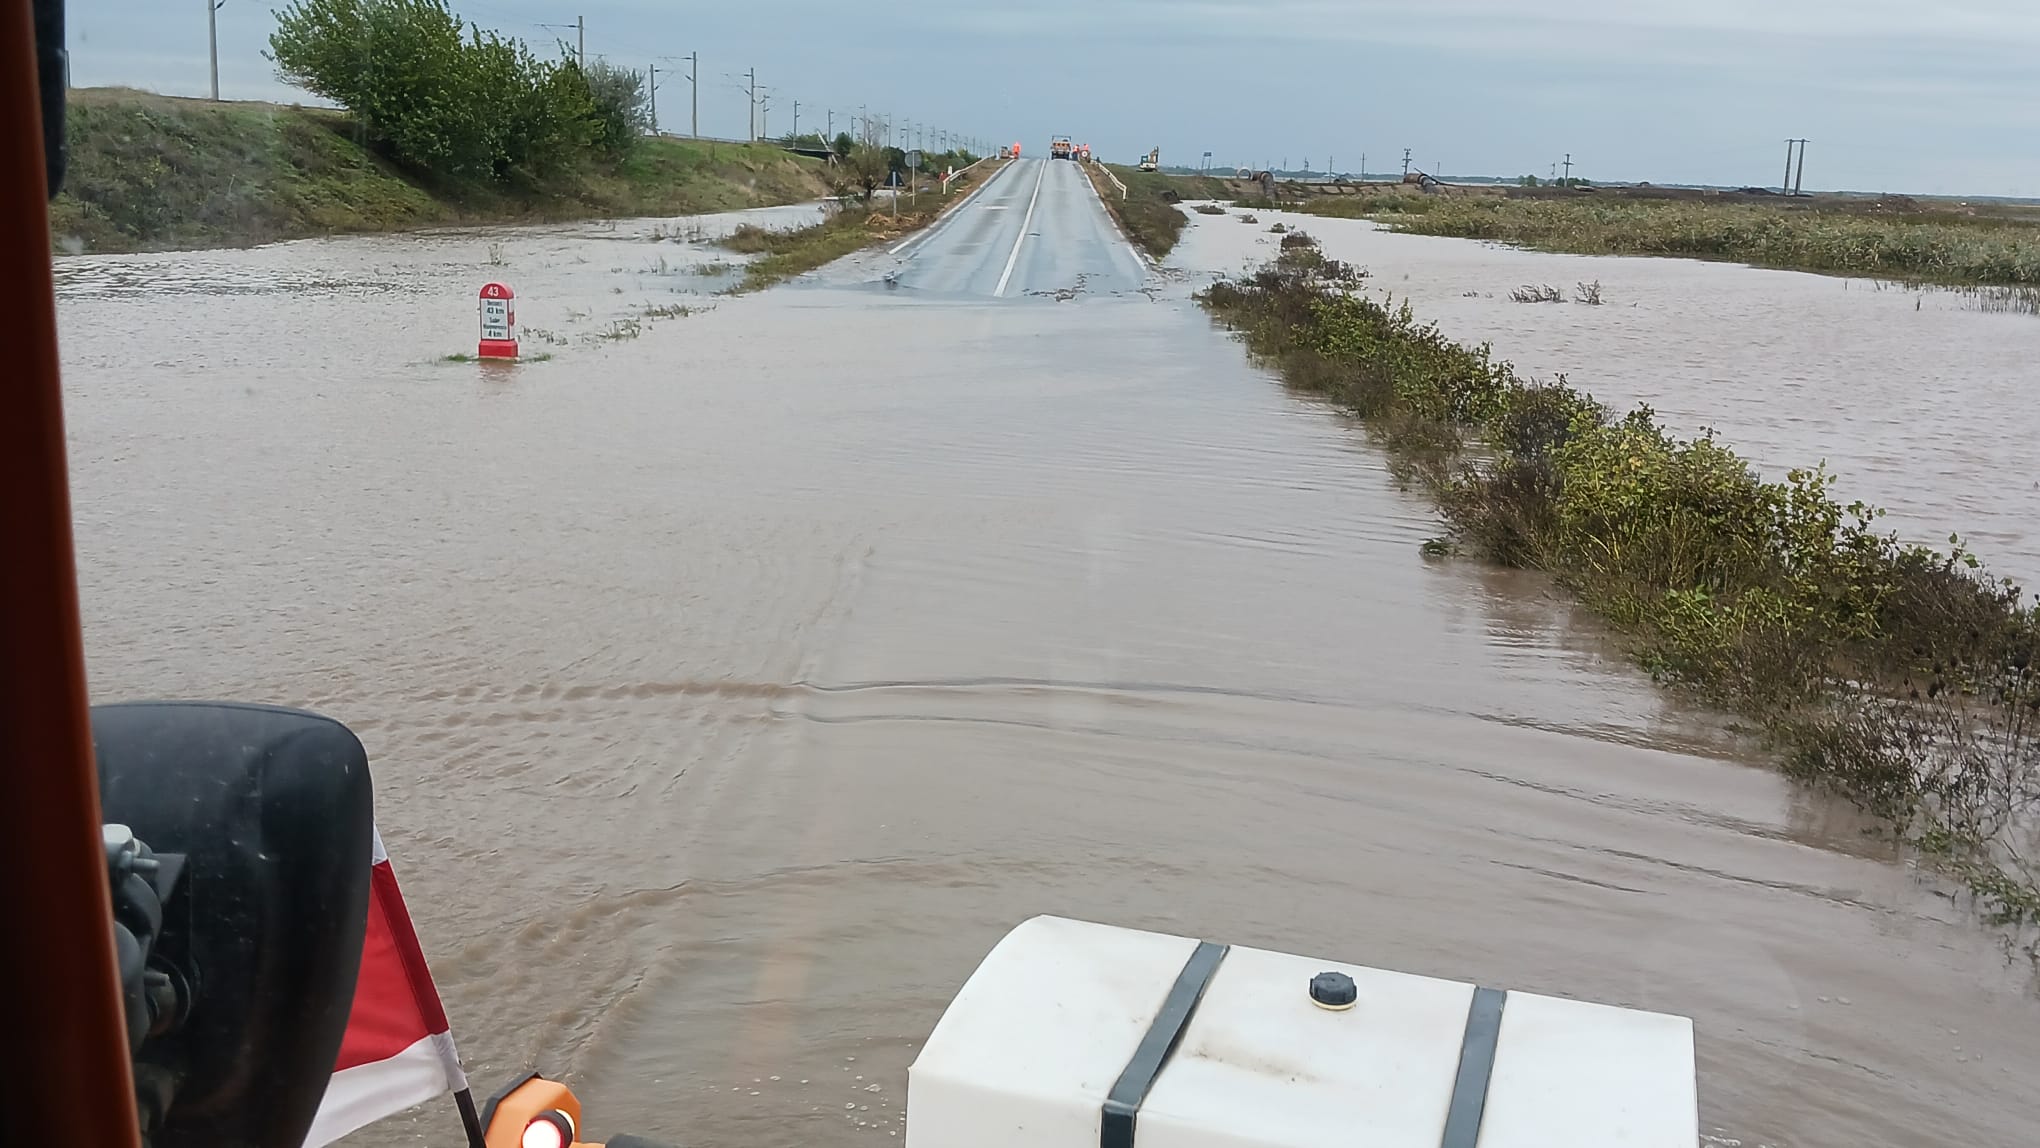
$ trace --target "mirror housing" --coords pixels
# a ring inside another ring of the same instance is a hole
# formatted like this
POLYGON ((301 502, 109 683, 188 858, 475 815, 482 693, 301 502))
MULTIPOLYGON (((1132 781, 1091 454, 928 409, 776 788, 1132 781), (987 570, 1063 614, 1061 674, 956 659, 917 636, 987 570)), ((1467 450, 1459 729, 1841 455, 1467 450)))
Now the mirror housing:
POLYGON ((189 986, 186 1015, 175 1028, 147 1039, 136 1056, 136 1080, 170 1081, 173 1089, 150 1136, 152 1148, 227 1144, 298 1148, 323 1097, 347 1022, 360 963, 370 885, 373 815, 366 753, 353 733, 337 721, 304 711, 245 704, 156 702, 94 706, 91 712, 104 820, 123 824, 156 852, 185 855, 183 883, 153 953, 189 986))
POLYGON ((65 44, 64 0, 33 0, 33 17, 48 196, 52 198, 62 189, 67 165, 66 101, 69 85, 68 56, 65 44))

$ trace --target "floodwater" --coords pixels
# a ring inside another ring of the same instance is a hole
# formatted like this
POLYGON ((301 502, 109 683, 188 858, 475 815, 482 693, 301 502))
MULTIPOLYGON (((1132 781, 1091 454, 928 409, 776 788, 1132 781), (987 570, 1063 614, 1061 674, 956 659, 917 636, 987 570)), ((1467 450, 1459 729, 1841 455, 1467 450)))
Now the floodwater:
POLYGON ((1688 436, 1709 428, 1771 477, 1826 461, 1844 500, 1860 499, 1888 510, 1886 524, 1907 540, 1945 548, 1954 532, 1998 574, 2040 585, 2040 490, 2034 443, 2039 440, 2040 319, 1980 311, 1965 297, 1951 292, 1706 261, 1558 255, 1450 239, 1394 234, 1367 222, 1263 211, 1252 228, 1232 217, 1201 217, 1175 259, 1186 267, 1229 272, 1274 253, 1274 223, 1306 230, 1333 256, 1369 269, 1371 290, 1411 301, 1418 315, 1463 342, 1488 342, 1528 378, 1559 375, 1622 411, 1647 402, 1669 426, 1688 436), (1575 300, 1582 284, 1599 284, 1602 304, 1522 304, 1509 298, 1522 285, 1550 285, 1575 300))
MULTIPOLYGON (((1711 1143, 1812 1146, 2032 1143, 2040 1021, 2032 968, 1836 804, 1788 786, 1713 718, 1671 707, 1535 577, 1419 557, 1434 516, 1396 486, 1358 428, 1268 381, 1185 297, 1196 271, 1156 275, 1154 295, 929 296, 882 283, 903 257, 872 255, 759 297, 715 299, 717 257, 680 221, 302 242, 250 251, 64 260, 59 271, 84 608, 95 697, 221 696, 315 707, 352 724, 375 761, 379 819, 478 1087, 535 1067, 576 1081, 593 1129, 756 1148, 890 1143, 902 1129, 905 1065, 978 959, 1016 922, 1043 911, 1693 1016, 1697 1026, 1703 1136, 1711 1143), (476 286, 511 283, 535 362, 505 369, 443 360, 472 346, 476 286)), ((1203 220, 1183 250, 1188 268, 1236 266, 1262 232, 1203 220)), ((443 1104, 357 1135, 362 1144, 454 1143, 443 1104)), ((1740 329, 1692 327, 1681 361, 1747 341, 1740 329)), ((1685 264, 1636 264, 1614 295, 1690 274, 1685 264)), ((1879 296, 1835 293, 1862 328, 1886 323, 1879 296)), ((2018 339, 2031 319, 1995 316, 1987 329, 2018 339)))

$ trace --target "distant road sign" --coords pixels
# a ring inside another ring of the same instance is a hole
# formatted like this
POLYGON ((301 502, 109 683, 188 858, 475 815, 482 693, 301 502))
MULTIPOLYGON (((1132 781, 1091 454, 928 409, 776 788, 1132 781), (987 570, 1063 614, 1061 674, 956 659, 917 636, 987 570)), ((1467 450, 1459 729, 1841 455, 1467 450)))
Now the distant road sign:
POLYGON ((922 159, 922 153, 918 150, 911 150, 906 153, 905 161, 910 168, 919 169, 922 159))

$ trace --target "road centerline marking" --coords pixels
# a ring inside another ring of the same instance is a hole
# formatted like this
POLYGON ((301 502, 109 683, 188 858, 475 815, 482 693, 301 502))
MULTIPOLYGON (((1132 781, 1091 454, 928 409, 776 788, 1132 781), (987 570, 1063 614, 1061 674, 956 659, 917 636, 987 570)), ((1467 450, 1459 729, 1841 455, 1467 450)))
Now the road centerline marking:
POLYGON ((1015 268, 1018 256, 1026 238, 1038 200, 1039 193, 1049 165, 1052 161, 1044 159, 1039 161, 1041 168, 1019 233, 994 292, 994 297, 1002 297, 1015 268))

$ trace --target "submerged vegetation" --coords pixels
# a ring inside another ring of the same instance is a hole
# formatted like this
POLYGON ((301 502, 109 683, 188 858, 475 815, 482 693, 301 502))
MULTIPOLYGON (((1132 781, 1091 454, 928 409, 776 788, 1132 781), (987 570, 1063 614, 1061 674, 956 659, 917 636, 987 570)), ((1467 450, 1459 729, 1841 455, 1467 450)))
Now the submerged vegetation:
POLYGON ((885 240, 895 238, 928 225, 939 213, 933 209, 903 212, 898 216, 848 203, 816 224, 790 229, 770 229, 750 224, 741 225, 720 243, 729 250, 760 256, 744 266, 744 277, 729 293, 746 293, 769 287, 885 240))
POLYGON ((1315 199, 1285 206, 1291 210, 1336 217, 1374 217, 1395 230, 1418 234, 1505 242, 1554 252, 1693 257, 1842 275, 1877 277, 1944 285, 2040 285, 2040 222, 1995 215, 1921 209, 1915 200, 1879 211, 1880 201, 1822 201, 1822 205, 1764 204, 1615 198, 1523 199, 1494 196, 1433 196, 1385 192, 1315 199))
POLYGON ((1426 551, 1457 548, 1498 563, 1544 570, 1624 633, 1637 659, 1659 680, 1750 718, 1781 748, 1788 773, 1847 794, 1964 881, 1988 916, 2014 926, 2040 923, 2040 862, 2032 837, 2040 803, 2040 612, 2012 584, 1989 577, 1953 537, 1947 552, 1907 545, 1877 527, 1881 511, 1832 496, 1832 476, 1817 466, 1769 482, 1710 434, 1689 441, 1670 434, 1646 406, 1620 416, 1568 384, 1524 381, 1485 347, 1463 347, 1415 318, 1410 307, 1363 293, 1364 272, 1330 259, 1301 233, 1289 234, 1277 259, 1247 277, 1215 283, 1199 300, 1295 387, 1327 396, 1362 417, 1391 453, 1399 476, 1434 496, 1452 533, 1426 551))
MULTIPOLYGON (((842 195, 820 222, 799 228, 773 229, 744 223, 719 242, 722 247, 735 252, 759 257, 744 265, 744 278, 727 293, 746 293, 769 287, 872 245, 902 237, 930 225, 950 207, 961 202, 974 180, 990 176, 973 173, 954 182, 946 196, 920 192, 921 206, 900 209, 900 203, 878 204, 850 193, 842 195)), ((847 168, 856 169, 860 155, 884 155, 884 149, 852 147, 847 168)))

